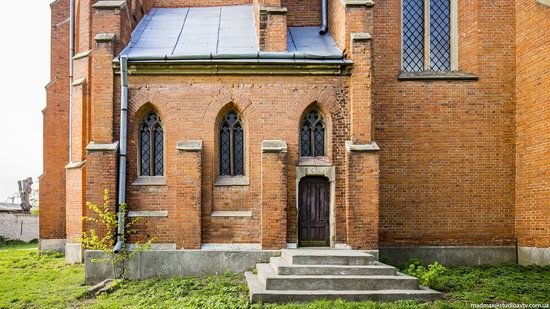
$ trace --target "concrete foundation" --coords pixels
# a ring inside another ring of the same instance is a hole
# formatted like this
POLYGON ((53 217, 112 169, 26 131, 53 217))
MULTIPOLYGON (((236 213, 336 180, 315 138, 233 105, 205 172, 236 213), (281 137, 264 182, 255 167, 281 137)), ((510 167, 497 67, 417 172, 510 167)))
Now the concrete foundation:
POLYGON ((82 249, 81 244, 77 243, 66 243, 65 246, 65 259, 67 263, 71 264, 82 263, 83 259, 82 249))
POLYGON ((424 247, 381 247, 379 251, 381 261, 393 265, 402 265, 406 264, 413 259, 419 259, 425 263, 431 264, 436 261, 441 263, 446 266, 463 265, 476 265, 491 264, 516 263, 516 252, 515 247, 449 247, 437 246, 431 247, 426 246, 424 247))
POLYGON ((54 251, 64 253, 65 249, 66 239, 41 239, 40 238, 38 247, 39 251, 54 251))
MULTIPOLYGON (((222 251, 200 250, 186 250, 154 251, 153 250, 138 253, 129 260, 127 267, 127 275, 129 279, 138 280, 159 277, 194 276, 214 275, 226 272, 243 274, 246 271, 253 269, 257 263, 268 262, 271 257, 280 256, 280 250, 262 250, 222 251)), ((104 257, 104 253, 100 251, 92 251, 88 250, 84 252, 85 272, 85 278, 86 284, 96 284, 104 280, 113 278, 113 272, 112 267, 109 263, 101 262, 92 262, 92 259, 100 259, 104 257)))
POLYGON ((536 265, 543 266, 550 265, 550 248, 523 247, 518 247, 518 263, 521 265, 536 265))

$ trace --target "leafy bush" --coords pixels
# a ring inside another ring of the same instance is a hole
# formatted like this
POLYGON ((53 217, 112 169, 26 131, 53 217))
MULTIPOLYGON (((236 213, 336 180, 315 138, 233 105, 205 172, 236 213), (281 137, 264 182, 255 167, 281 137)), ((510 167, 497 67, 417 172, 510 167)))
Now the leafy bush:
POLYGON ((426 286, 435 287, 442 274, 444 274, 448 269, 438 262, 431 264, 426 268, 420 260, 416 259, 411 261, 411 262, 405 271, 407 274, 418 278, 421 284, 426 286))
MULTIPOLYGON (((88 201, 85 205, 96 215, 93 217, 83 217, 82 220, 86 222, 95 223, 103 233, 103 237, 94 228, 84 232, 80 240, 83 249, 98 250, 103 252, 107 258, 97 259, 90 260, 97 263, 110 262, 115 278, 126 279, 126 273, 127 261, 134 255, 142 251, 149 250, 152 243, 156 238, 153 238, 142 244, 139 242, 136 243, 136 249, 131 251, 127 250, 126 245, 126 241, 131 234, 137 233, 133 228, 142 218, 138 217, 125 222, 124 232, 121 236, 123 243, 121 250, 117 253, 112 252, 116 241, 115 233, 118 229, 119 224, 117 214, 112 208, 109 201, 109 190, 104 190, 104 202, 102 208, 88 201)), ((126 203, 122 203, 119 207, 124 216, 127 216, 128 208, 126 203)))

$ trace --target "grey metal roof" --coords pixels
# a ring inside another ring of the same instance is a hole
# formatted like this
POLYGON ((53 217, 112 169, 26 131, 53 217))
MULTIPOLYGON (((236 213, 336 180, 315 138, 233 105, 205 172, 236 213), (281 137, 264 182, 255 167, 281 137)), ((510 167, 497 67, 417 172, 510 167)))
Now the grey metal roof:
POLYGON ((290 27, 288 31, 288 52, 260 52, 257 39, 254 13, 251 5, 229 6, 186 8, 154 8, 141 21, 132 34, 130 44, 121 52, 121 56, 125 56, 132 60, 145 60, 149 59, 164 60, 191 59, 252 59, 256 58, 279 59, 343 59, 343 54, 329 34, 323 36, 319 35, 318 27, 290 27))

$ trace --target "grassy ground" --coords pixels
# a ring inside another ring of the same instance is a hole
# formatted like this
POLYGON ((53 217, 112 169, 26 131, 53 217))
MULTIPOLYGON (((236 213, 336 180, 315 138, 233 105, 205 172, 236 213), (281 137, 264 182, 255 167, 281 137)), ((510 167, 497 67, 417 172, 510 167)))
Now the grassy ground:
MULTIPOLYGON (((28 307, 49 308, 83 307, 88 308, 138 308, 147 307, 168 308, 172 307, 185 308, 249 308, 246 285, 242 276, 224 275, 201 278, 189 278, 157 279, 135 282, 128 282, 116 284, 109 293, 93 298, 86 295, 87 286, 83 286, 83 267, 79 265, 65 265, 63 257, 58 254, 38 255, 36 250, 29 250, 27 246, 12 246, 0 246, 0 308, 24 308, 28 307)), ((470 308, 470 303, 515 303, 546 304, 550 303, 550 267, 522 267, 516 265, 461 267, 450 268, 434 280, 433 287, 446 292, 446 299, 435 303, 419 304, 409 301, 386 304, 382 304, 370 302, 354 303, 339 301, 332 302, 320 301, 306 305, 265 305, 264 308, 284 309, 321 308, 381 308, 385 309, 402 308, 470 308)))

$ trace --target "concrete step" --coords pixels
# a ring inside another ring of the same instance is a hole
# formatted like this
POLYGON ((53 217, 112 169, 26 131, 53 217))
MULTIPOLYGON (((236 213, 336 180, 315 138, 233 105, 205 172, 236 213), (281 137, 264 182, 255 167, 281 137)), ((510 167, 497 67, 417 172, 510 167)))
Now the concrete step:
POLYGON ((345 276, 337 275, 307 276, 301 275, 278 275, 270 264, 257 264, 258 276, 260 280, 265 286, 265 290, 332 290, 336 291, 343 290, 415 290, 419 288, 418 279, 398 273, 397 275, 393 276, 376 275, 370 276, 344 275, 345 276))
POLYGON ((375 259, 373 255, 357 250, 318 249, 283 249, 281 252, 281 257, 285 260, 294 265, 371 265, 374 263, 375 259))
POLYGON ((396 274, 396 271, 394 267, 375 262, 373 265, 293 265, 288 263, 287 261, 280 257, 271 257, 270 262, 272 267, 278 275, 381 275, 392 276, 396 274))
POLYGON ((330 300, 339 299, 350 301, 364 301, 368 300, 377 301, 385 301, 385 302, 408 299, 424 302, 436 300, 442 298, 443 294, 422 286, 416 290, 322 290, 313 291, 309 290, 267 290, 257 275, 247 271, 245 274, 249 289, 250 301, 253 303, 280 303, 303 302, 309 302, 321 299, 326 299, 330 300))

